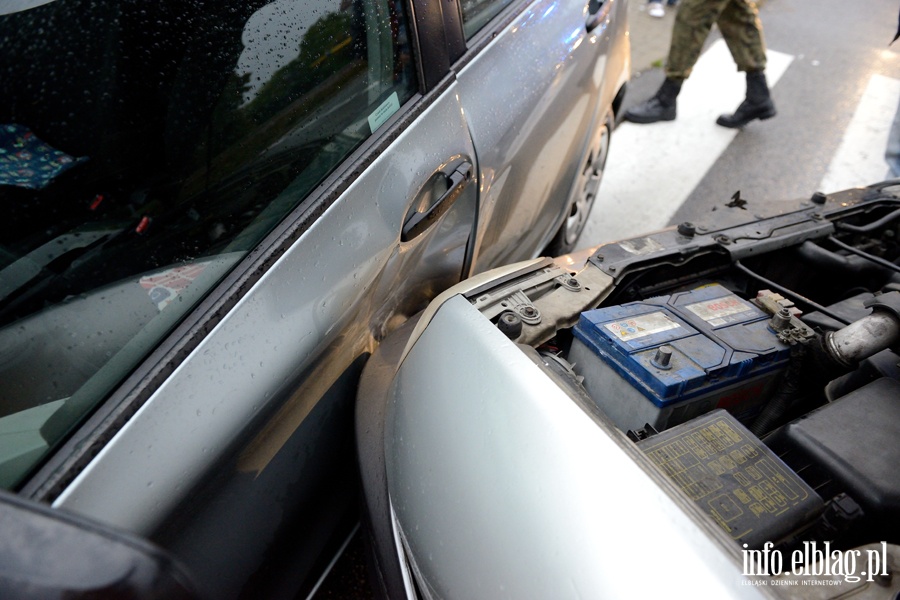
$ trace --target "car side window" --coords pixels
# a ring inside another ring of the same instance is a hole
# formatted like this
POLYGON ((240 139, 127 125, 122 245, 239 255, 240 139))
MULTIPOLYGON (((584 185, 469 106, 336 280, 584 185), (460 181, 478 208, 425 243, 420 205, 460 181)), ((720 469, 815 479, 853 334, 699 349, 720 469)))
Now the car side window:
POLYGON ((511 4, 512 0, 461 0, 461 8, 464 33, 466 38, 469 39, 486 25, 491 19, 502 11, 507 6, 511 4))
POLYGON ((0 226, 0 487, 12 488, 151 352, 190 309, 359 145, 390 118, 417 90, 404 4, 395 0, 187 0, 177 3, 142 0, 58 0, 48 3, 22 3, 0 10, 0 203, 8 211, 0 226))

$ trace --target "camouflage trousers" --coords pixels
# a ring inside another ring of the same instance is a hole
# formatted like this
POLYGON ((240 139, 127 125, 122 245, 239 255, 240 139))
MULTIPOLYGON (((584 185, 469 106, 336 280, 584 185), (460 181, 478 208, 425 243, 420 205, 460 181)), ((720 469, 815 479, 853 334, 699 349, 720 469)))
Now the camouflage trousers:
POLYGON ((717 24, 739 71, 764 70, 766 62, 764 37, 755 0, 683 0, 677 10, 670 49, 666 65, 666 77, 682 80, 688 77, 699 56, 713 24, 717 24))

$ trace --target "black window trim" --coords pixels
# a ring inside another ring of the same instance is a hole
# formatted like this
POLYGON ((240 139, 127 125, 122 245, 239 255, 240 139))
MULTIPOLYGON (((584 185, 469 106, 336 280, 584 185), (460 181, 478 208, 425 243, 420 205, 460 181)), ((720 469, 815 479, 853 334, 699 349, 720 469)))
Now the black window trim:
POLYGON ((419 72, 419 77, 422 93, 426 93, 434 88, 450 70, 450 65, 465 53, 466 47, 462 30, 461 15, 458 0, 410 0, 411 22, 419 72))
POLYGON ((36 501, 51 503, 63 492, 219 323, 281 257, 393 142, 432 104, 446 91, 456 78, 451 72, 437 82, 426 94, 416 94, 385 124, 380 132, 370 137, 353 152, 226 275, 143 360, 94 410, 44 461, 18 488, 18 494, 36 501))

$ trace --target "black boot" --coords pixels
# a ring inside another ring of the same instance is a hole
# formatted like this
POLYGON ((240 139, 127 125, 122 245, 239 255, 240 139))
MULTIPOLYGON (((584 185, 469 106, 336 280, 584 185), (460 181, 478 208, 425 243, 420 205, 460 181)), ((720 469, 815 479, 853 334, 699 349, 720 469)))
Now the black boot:
POLYGON ((654 96, 644 102, 633 107, 625 112, 624 119, 636 123, 646 124, 661 121, 673 121, 676 117, 676 100, 682 84, 682 80, 666 78, 660 88, 654 96))
POLYGON ((764 71, 748 71, 746 75, 747 87, 746 97, 733 115, 721 115, 716 121, 718 125, 730 128, 740 128, 755 119, 767 119, 776 115, 776 110, 770 95, 765 76, 764 71))

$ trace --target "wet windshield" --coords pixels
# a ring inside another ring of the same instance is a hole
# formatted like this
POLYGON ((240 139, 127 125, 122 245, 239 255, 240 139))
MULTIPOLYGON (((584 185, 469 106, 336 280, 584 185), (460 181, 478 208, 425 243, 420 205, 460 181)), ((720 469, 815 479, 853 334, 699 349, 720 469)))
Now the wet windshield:
POLYGON ((395 3, 330 0, 54 0, 16 0, 0 9, 0 206, 5 213, 0 222, 0 487, 13 487, 82 417, 115 387, 212 286, 378 126, 366 118, 374 105, 407 101, 415 84, 405 35, 395 3))

